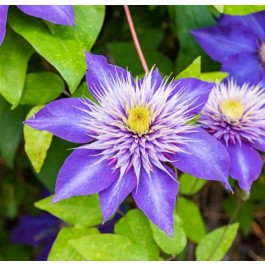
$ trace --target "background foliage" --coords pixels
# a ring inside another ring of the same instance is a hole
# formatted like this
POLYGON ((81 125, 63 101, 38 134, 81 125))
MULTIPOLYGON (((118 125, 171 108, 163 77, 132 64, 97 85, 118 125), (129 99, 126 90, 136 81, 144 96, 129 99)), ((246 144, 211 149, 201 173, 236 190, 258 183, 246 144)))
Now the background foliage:
MULTIPOLYGON (((49 256, 49 260, 220 260, 256 260, 265 255, 265 192, 265 173, 254 184, 247 198, 234 187, 237 192, 233 195, 227 192, 220 184, 197 179, 187 174, 180 174, 180 192, 174 217, 174 235, 173 240, 151 223, 142 212, 136 208, 129 196, 125 201, 118 217, 112 220, 112 233, 102 233, 102 219, 97 195, 73 198, 54 204, 49 204, 51 197, 42 199, 42 193, 45 188, 52 194, 59 169, 75 145, 57 138, 46 132, 40 132, 23 125, 23 121, 34 114, 44 105, 58 98, 86 96, 92 98, 87 89, 84 77, 86 67, 84 58, 85 50, 98 54, 105 54, 110 62, 130 70, 132 74, 142 76, 144 73, 133 44, 122 6, 75 6, 75 28, 52 24, 24 14, 15 7, 10 7, 6 38, 0 49, 0 211, 0 260, 31 260, 36 258, 40 249, 12 242, 10 238, 13 230, 24 215, 38 216, 43 209, 61 220, 59 232, 49 256), (228 221, 234 216, 232 225, 228 221)), ((228 74, 219 72, 220 66, 209 58, 190 35, 189 30, 214 25, 221 12, 240 15, 264 9, 264 6, 168 6, 132 6, 131 11, 140 42, 149 67, 157 65, 163 75, 170 74, 175 78, 194 77, 207 81, 221 80, 228 74)))

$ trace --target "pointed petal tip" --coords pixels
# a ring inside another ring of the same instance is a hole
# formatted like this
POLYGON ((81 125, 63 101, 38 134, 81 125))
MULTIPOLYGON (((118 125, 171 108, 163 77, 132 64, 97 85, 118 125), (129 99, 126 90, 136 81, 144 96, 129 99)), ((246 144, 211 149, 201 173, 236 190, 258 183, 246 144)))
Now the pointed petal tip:
POLYGON ((223 184, 226 189, 229 190, 233 195, 234 193, 234 192, 232 188, 229 183, 230 182, 224 182, 223 184))
POLYGON ((168 227, 163 229, 161 228, 159 229, 161 229, 172 239, 173 239, 174 233, 173 229, 173 225, 172 223, 172 227, 168 227))

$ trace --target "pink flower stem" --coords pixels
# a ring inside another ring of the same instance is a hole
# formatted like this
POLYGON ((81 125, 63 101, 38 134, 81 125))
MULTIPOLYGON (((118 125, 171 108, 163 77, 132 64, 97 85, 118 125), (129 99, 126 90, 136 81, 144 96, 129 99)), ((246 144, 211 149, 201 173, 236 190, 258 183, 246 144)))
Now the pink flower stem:
POLYGON ((131 33, 135 46, 136 49, 140 60, 144 70, 147 73, 149 73, 149 70, 145 59, 139 42, 138 39, 133 22, 130 12, 129 7, 126 5, 124 5, 124 8, 125 12, 128 22, 128 23, 131 33))

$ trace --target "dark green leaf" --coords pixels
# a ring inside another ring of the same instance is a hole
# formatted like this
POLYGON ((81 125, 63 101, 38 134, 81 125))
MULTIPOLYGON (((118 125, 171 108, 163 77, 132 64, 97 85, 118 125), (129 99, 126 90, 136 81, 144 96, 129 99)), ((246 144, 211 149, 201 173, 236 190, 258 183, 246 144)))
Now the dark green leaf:
POLYGON ((34 51, 30 45, 20 36, 16 34, 7 27, 7 32, 3 43, 0 47, 0 92, 8 102, 12 104, 13 108, 17 106, 21 98, 23 90, 26 75, 27 65, 30 57, 34 51))
POLYGON ((89 235, 94 234, 99 234, 99 231, 95 228, 73 227, 66 227, 61 229, 55 241, 49 254, 48 260, 51 261, 81 261, 85 259, 68 243, 69 240, 76 239, 89 235))
POLYGON ((7 163, 8 166, 12 167, 13 165, 15 154, 21 139, 23 126, 22 122, 25 120, 26 115, 28 111, 28 107, 23 106, 19 106, 16 110, 10 110, 10 106, 0 95, 0 130, 1 134, 0 139, 0 152, 2 156, 7 163))
POLYGON ((69 86, 70 91, 73 93, 79 84, 84 75, 86 69, 85 56, 85 50, 90 51, 90 50, 96 39, 101 28, 104 16, 104 6, 75 6, 75 27, 56 25, 54 30, 54 34, 52 34, 46 24, 42 20, 24 14, 18 10, 11 9, 9 13, 9 24, 13 30, 24 37, 35 49, 41 55, 57 69, 66 81, 69 86))
MULTIPOLYGON (((234 220, 234 221, 239 223, 241 229, 246 236, 250 231, 252 222, 254 218, 254 209, 253 205, 250 201, 246 201, 241 207, 236 216, 234 220)), ((224 202, 224 208, 229 217, 231 218, 234 214, 240 202, 235 199, 237 198, 232 197, 228 197, 224 202)))
POLYGON ((52 214, 63 220, 69 224, 83 226, 93 226, 102 223, 102 217, 100 209, 98 195, 90 195, 86 196, 74 197, 60 201, 55 203, 51 203, 52 196, 49 197, 35 203, 35 206, 40 209, 47 211, 52 214))
POLYGON ((201 261, 221 261, 231 246, 237 234, 239 224, 235 223, 231 225, 218 228, 206 235, 199 243, 196 249, 196 260, 201 261))
POLYGON ((137 209, 134 209, 129 211, 126 215, 117 222, 115 226, 115 233, 118 234, 123 235, 129 238, 133 243, 137 243, 141 245, 147 249, 148 251, 149 256, 149 260, 158 260, 159 256, 159 250, 152 238, 152 233, 148 219, 141 211, 137 209))
POLYGON ((44 72, 40 73, 32 73, 27 75, 26 78, 25 84, 20 104, 36 105, 40 105, 45 104, 55 99, 61 94, 64 89, 64 83, 62 79, 57 74, 49 72, 44 72))
POLYGON ((215 25, 216 23, 214 19, 208 6, 198 5, 187 6, 183 5, 176 6, 170 6, 169 8, 172 19, 174 23, 173 29, 178 39, 180 46, 180 51, 177 58, 177 72, 179 72, 186 68, 193 60, 199 56, 201 56, 202 62, 202 71, 208 71, 219 70, 219 66, 210 59, 203 51, 192 36, 190 32, 192 30, 204 27, 215 25))
MULTIPOLYGON (((131 42, 121 42, 117 43, 109 43, 107 46, 113 59, 115 64, 129 70, 134 76, 143 74, 144 71, 138 56, 134 44, 131 42)), ((142 47, 143 48, 143 52, 147 61, 149 68, 153 67, 155 65, 158 67, 160 72, 166 74, 170 74, 173 69, 172 61, 171 63, 170 59, 160 52, 155 49, 142 47)))
POLYGON ((70 240, 69 242, 86 260, 97 261, 141 261, 148 260, 148 254, 146 250, 140 245, 135 244, 131 242, 128 238, 120 235, 110 234, 102 234, 98 235, 92 235, 80 238, 76 240, 70 240))

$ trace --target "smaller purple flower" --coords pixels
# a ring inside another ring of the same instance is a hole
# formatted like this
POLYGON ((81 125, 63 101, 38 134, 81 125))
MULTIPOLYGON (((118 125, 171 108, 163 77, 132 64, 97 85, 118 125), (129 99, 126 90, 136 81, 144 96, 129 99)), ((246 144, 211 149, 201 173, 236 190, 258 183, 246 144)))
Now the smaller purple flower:
POLYGON ((263 160, 258 150, 265 152, 265 89, 261 84, 253 86, 246 84, 239 86, 231 80, 225 83, 216 84, 211 93, 207 103, 202 110, 199 122, 202 126, 206 130, 225 145, 231 157, 230 176, 238 181, 240 187, 245 190, 249 191, 253 182, 259 177, 263 166, 263 160))
MULTIPOLYGON (((66 5, 31 5, 18 5, 17 7, 22 11, 28 15, 40 18, 56 24, 74 26, 74 11, 72 6, 66 5)), ((0 5, 0 45, 1 45, 4 39, 6 31, 6 26, 8 10, 9 6, 7 5, 0 5)))
POLYGON ((243 85, 245 82, 253 84, 256 84, 260 82, 265 86, 265 11, 264 11, 244 16, 238 16, 222 15, 216 26, 195 30, 192 31, 192 34, 200 45, 211 58, 221 63, 222 65, 222 71, 228 72, 231 76, 235 78, 239 85, 243 85))
POLYGON ((168 78, 163 80, 157 68, 153 70, 142 79, 135 81, 128 71, 113 65, 108 64, 105 57, 86 53, 88 69, 86 77, 89 88, 99 104, 84 98, 70 98, 57 100, 47 105, 34 116, 24 123, 39 130, 46 130, 64 139, 77 143, 85 144, 74 150, 64 163, 59 173, 56 184, 54 202, 75 196, 99 193, 100 203, 104 221, 108 220, 125 198, 131 193, 138 207, 161 229, 172 237, 173 231, 173 214, 179 185, 174 167, 200 178, 220 181, 229 188, 228 173, 230 161, 229 156, 224 146, 198 126, 188 123, 203 107, 214 84, 191 78, 168 82, 168 78))
POLYGON ((38 249, 38 254, 36 260, 42 261, 46 261, 54 241, 61 227, 62 223, 59 219, 47 213, 44 212, 36 216, 30 215, 26 215, 20 218, 19 222, 12 232, 11 237, 11 243, 17 243, 21 244, 30 245, 38 249))

